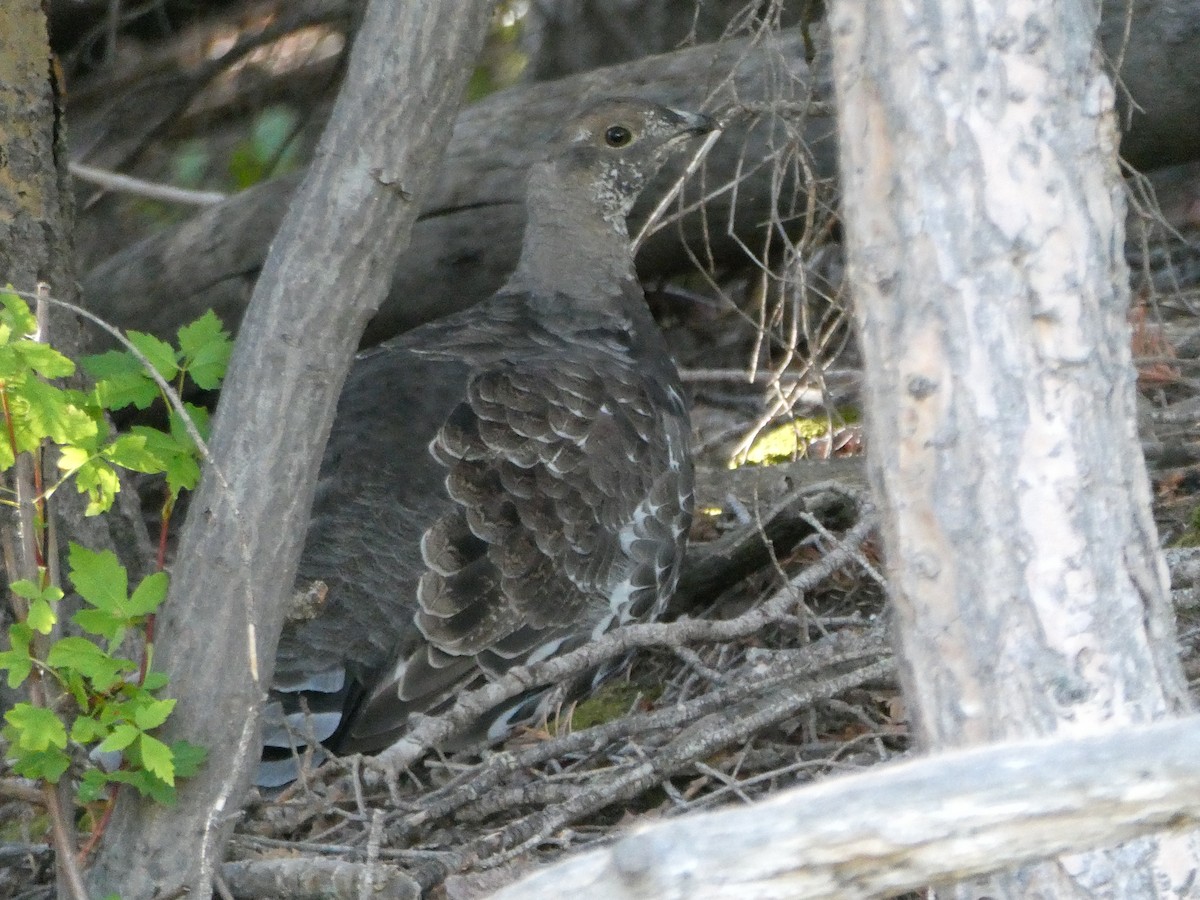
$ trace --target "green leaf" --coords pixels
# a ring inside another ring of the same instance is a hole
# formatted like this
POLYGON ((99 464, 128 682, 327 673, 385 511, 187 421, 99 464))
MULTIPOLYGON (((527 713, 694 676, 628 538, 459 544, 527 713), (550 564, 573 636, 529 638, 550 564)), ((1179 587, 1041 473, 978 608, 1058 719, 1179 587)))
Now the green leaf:
POLYGON ((108 777, 112 781, 116 781, 127 784, 136 789, 142 796, 150 798, 163 805, 173 805, 176 798, 175 789, 146 770, 119 770, 109 773, 108 777))
POLYGON ((60 669, 58 673, 65 685, 66 689, 72 696, 80 709, 87 709, 93 698, 93 694, 90 683, 77 671, 60 669))
POLYGON ((29 375, 28 368, 12 343, 6 343, 0 344, 0 380, 11 383, 19 382, 29 375))
POLYGON ((92 458, 93 454, 86 447, 69 445, 61 448, 57 464, 58 468, 65 473, 69 474, 81 468, 92 458))
POLYGON ((208 345, 228 338, 221 321, 210 308, 201 316, 191 323, 178 329, 179 348, 185 359, 193 358, 208 345))
POLYGON ((96 436, 98 429, 96 422, 86 411, 68 399, 63 390, 32 378, 23 382, 17 391, 14 387, 14 397, 18 402, 12 404, 14 425, 17 429, 18 447, 23 450, 33 449, 43 438, 47 437, 60 444, 71 444, 83 442, 96 436))
POLYGON ((132 405, 139 409, 147 409, 160 395, 160 388, 149 376, 140 361, 127 352, 109 351, 103 354, 85 357, 80 361, 84 369, 96 382, 96 399, 104 409, 118 410, 132 405))
POLYGON ((104 449, 103 454, 106 459, 115 464, 134 471, 151 474, 165 471, 166 466, 163 460, 148 449, 146 437, 140 434, 126 434, 120 436, 104 449))
POLYGON ((26 579, 20 579, 12 582, 8 588, 15 594, 21 597, 32 600, 41 597, 41 590, 37 584, 30 580, 26 579))
POLYGON ((145 577, 135 590, 130 598, 126 608, 129 615, 134 616, 146 615, 155 612, 166 598, 169 582, 169 576, 164 572, 155 572, 145 577))
POLYGON ((138 727, 145 731, 149 731, 162 725, 166 720, 177 703, 175 699, 153 700, 137 708, 134 713, 134 720, 138 727))
POLYGON ((131 660, 111 656, 87 639, 78 637, 68 637, 58 640, 47 654, 47 663, 53 667, 69 668, 92 680, 95 689, 102 692, 107 690, 122 678, 123 674, 136 671, 137 667, 131 660))
POLYGON ((77 786, 76 793, 77 802, 82 805, 90 803, 100 798, 106 791, 107 786, 110 780, 108 774, 101 770, 93 768, 88 770, 84 773, 77 786))
POLYGON ((233 345, 228 332, 224 330, 221 321, 212 310, 208 310, 205 314, 192 323, 179 329, 178 333, 180 349, 189 375, 194 383, 203 390, 212 390, 219 387, 227 368, 233 345))
POLYGON ((30 602, 26 623, 34 630, 41 634, 49 635, 57 621, 54 610, 46 600, 39 598, 30 602))
POLYGON ((55 378, 66 377, 74 374, 76 368, 74 362, 47 344, 30 340, 24 340, 13 344, 13 348, 28 368, 47 378, 55 378))
POLYGON ((84 599, 96 607, 119 615, 123 612, 128 596, 127 571, 112 551, 94 552, 72 541, 69 550, 70 579, 75 588, 84 599))
POLYGON ((146 675, 143 681, 143 688, 148 691, 156 691, 166 686, 169 682, 168 676, 163 672, 149 671, 146 675))
POLYGON ((128 623, 124 617, 115 616, 107 611, 96 609, 82 609, 72 617, 72 621, 86 632, 104 637, 109 641, 118 641, 123 635, 128 623))
POLYGON ((207 750, 203 747, 184 741, 177 741, 170 746, 174 757, 175 771, 176 776, 182 778, 190 777, 197 772, 207 756, 207 750))
POLYGON ((37 321, 28 304, 24 299, 14 293, 9 285, 7 290, 0 291, 0 305, 4 306, 0 314, 0 319, 12 333, 23 336, 33 333, 37 330, 37 321))
MULTIPOLYGON (((172 435, 142 426, 135 426, 131 432, 147 437, 147 448, 166 463, 167 484, 174 496, 178 496, 182 490, 190 490, 196 486, 200 477, 200 470, 195 458, 192 442, 185 434, 181 441, 172 435)), ((177 419, 176 414, 172 411, 171 418, 173 432, 177 419)))
POLYGON ((16 745, 19 750, 34 752, 43 751, 50 747, 65 748, 67 741, 67 733, 62 721, 51 710, 26 703, 18 703, 5 714, 4 718, 11 726, 16 739, 16 745))
POLYGON ((10 590, 17 595, 30 600, 43 599, 53 603, 62 599, 64 595, 60 588, 54 585, 48 585, 45 589, 41 588, 34 582, 27 579, 21 579, 10 583, 10 590))
POLYGON ((168 785, 174 786, 175 770, 173 755, 170 748, 163 742, 149 735, 142 733, 139 742, 139 749, 144 767, 168 785))
POLYGON ((145 356, 165 381, 170 382, 178 373, 176 353, 173 347, 168 343, 152 335, 137 331, 130 330, 125 337, 145 356))
POLYGON ((141 734, 140 730, 132 724, 124 723, 115 726, 106 738, 95 748, 100 752, 109 752, 123 750, 131 745, 141 734))
POLYGON ((24 777, 56 784, 69 766, 70 758, 60 749, 52 747, 45 750, 22 753, 12 761, 12 769, 15 773, 24 777))
POLYGON ((74 474, 77 490, 90 498, 84 515, 91 516, 107 511, 111 507, 120 488, 119 476, 109 463, 101 458, 90 457, 74 474))
MULTIPOLYGON (((185 402, 184 407, 201 438, 207 442, 210 432, 210 414, 208 409, 194 404, 185 402)), ((170 434, 193 454, 197 449, 193 440, 186 428, 183 419, 173 410, 169 418, 170 434)))
POLYGON ((16 623, 9 627, 10 649, 0 652, 0 669, 8 669, 7 683, 10 688, 14 688, 22 684, 32 671, 32 660, 30 649, 33 631, 26 623, 16 623))
POLYGON ((70 733, 71 739, 79 744, 88 744, 106 737, 109 733, 109 728, 92 716, 80 715, 73 722, 70 733))

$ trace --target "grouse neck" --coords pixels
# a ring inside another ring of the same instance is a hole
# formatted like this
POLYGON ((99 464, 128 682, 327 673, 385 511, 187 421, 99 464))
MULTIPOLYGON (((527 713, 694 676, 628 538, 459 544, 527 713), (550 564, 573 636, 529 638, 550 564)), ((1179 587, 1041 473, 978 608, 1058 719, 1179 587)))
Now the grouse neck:
POLYGON ((635 278, 631 244, 624 218, 627 209, 609 209, 590 184, 573 183, 559 177, 551 166, 540 166, 533 171, 527 197, 525 232, 520 260, 508 283, 509 287, 541 293, 566 293, 579 300, 595 299, 599 302, 609 302, 615 288, 622 280, 635 278))

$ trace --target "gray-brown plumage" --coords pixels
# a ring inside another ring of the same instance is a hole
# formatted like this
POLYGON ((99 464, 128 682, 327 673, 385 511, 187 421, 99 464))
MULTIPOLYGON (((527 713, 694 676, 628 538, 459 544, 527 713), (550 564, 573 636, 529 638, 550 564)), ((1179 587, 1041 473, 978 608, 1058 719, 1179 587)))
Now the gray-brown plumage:
MULTIPOLYGON (((416 330, 358 360, 347 384, 327 451, 300 573, 301 585, 320 579, 330 590, 316 618, 286 627, 277 658, 275 715, 299 708, 295 695, 303 693, 316 737, 335 752, 378 751, 402 735, 409 712, 438 709, 471 683, 519 664, 569 650, 620 622, 658 615, 675 587, 691 515, 692 473, 688 416, 676 370, 635 277, 625 217, 639 192, 664 161, 716 127, 710 119, 637 99, 604 100, 562 129, 528 179, 526 232, 519 266, 503 289, 475 308, 416 330), (431 435, 418 427, 431 421, 444 423, 431 435)), ((498 739, 517 721, 540 713, 534 693, 493 712, 474 737, 498 739)), ((276 728, 266 742, 280 748, 295 740, 276 728)))

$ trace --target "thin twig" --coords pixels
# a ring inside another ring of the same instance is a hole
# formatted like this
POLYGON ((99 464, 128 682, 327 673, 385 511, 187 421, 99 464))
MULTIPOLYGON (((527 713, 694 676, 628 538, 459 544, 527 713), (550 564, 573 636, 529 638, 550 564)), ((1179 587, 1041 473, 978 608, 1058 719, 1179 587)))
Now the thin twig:
POLYGON ((195 206, 210 206, 224 201, 228 196, 222 192, 194 190, 163 184, 110 171, 77 162, 70 162, 69 168, 70 173, 79 180, 94 184, 108 190, 160 201, 195 206))

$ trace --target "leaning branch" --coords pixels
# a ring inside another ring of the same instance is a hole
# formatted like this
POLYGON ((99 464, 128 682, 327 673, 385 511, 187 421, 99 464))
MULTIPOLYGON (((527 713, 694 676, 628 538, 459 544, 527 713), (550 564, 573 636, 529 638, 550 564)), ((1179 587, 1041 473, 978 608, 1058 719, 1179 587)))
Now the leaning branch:
POLYGON ((887 897, 937 882, 959 880, 1029 861, 1121 842, 1150 833, 1191 829, 1200 824, 1200 768, 1195 767, 1194 748, 1200 740, 1200 718, 1193 717, 1090 737, 1002 744, 899 763, 783 793, 766 801, 719 812, 696 815, 634 831, 614 845, 564 861, 493 894, 492 900, 569 894, 576 900, 638 900, 676 896, 697 898, 802 896, 810 900, 887 897))

